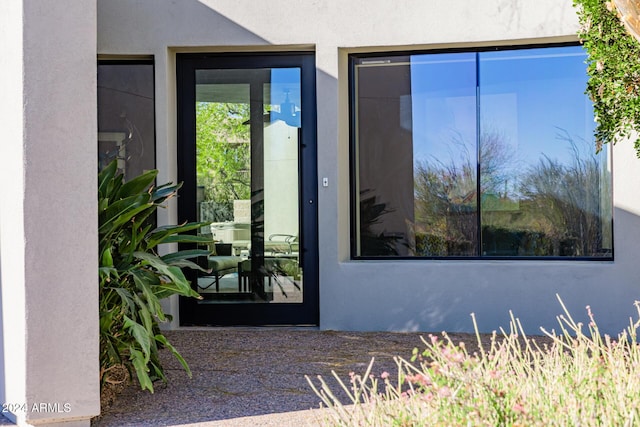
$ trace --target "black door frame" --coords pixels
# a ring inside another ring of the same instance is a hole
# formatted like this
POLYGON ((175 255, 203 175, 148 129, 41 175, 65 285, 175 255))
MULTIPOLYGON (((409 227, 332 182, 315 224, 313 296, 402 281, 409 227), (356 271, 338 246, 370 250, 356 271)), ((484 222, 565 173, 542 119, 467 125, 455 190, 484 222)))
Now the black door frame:
MULTIPOLYGON (((302 303, 285 304, 275 303, 200 303, 192 298, 179 297, 180 326, 210 325, 214 326, 245 325, 319 325, 319 295, 317 203, 317 185, 316 82, 315 55, 311 52, 298 52, 293 53, 177 54, 177 125, 178 129, 177 142, 178 180, 183 183, 178 200, 178 218, 180 223, 196 220, 196 184, 195 161, 196 152, 195 107, 195 70, 216 69, 301 68, 301 81, 302 129, 299 144, 299 182, 300 258, 304 278, 302 303)), ((195 274, 186 269, 187 276, 194 284, 195 274)))

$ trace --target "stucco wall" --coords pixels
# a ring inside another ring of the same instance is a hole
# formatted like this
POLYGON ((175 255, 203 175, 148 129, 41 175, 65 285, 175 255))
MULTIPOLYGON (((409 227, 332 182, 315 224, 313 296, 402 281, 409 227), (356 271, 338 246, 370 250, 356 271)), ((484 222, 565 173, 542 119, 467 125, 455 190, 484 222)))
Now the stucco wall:
MULTIPOLYGON (((323 0, 300 2, 287 1, 139 0, 98 0, 98 52, 105 55, 153 54, 156 61, 157 164, 161 171, 160 181, 176 180, 176 120, 175 53, 186 51, 276 51, 307 49, 316 51, 318 119, 318 177, 329 177, 329 187, 319 189, 321 328, 328 329, 393 330, 471 330, 470 312, 475 312, 481 329, 486 332, 508 324, 508 309, 521 318, 526 329, 535 333, 538 326, 554 327, 560 308, 554 296, 559 293, 577 318, 581 318, 585 305, 590 304, 605 332, 617 332, 627 324, 637 293, 640 263, 634 261, 634 249, 640 237, 640 205, 632 193, 640 183, 640 168, 630 145, 619 144, 614 152, 615 262, 471 261, 353 261, 349 259, 349 196, 347 55, 351 52, 575 41, 578 24, 571 0, 502 0, 437 2, 418 0, 395 2, 381 0, 355 1, 323 0)), ((175 221, 176 207, 159 220, 175 221)))
POLYGON ((0 146, 0 157, 3 163, 0 169, 0 181, 12 184, 0 186, 1 199, 0 206, 0 298, 2 302, 2 366, 0 370, 0 398, 1 402, 23 401, 25 393, 24 366, 25 354, 24 281, 19 266, 24 265, 24 246, 23 227, 20 220, 24 213, 21 195, 24 189, 22 169, 22 142, 23 137, 22 118, 22 35, 21 31, 22 13, 19 2, 1 2, 0 7, 0 39, 4 48, 0 70, 0 78, 3 83, 3 94, 0 100, 0 114, 5 124, 3 142, 0 146), (12 306, 11 310, 4 308, 5 304, 12 306), (12 349, 10 353, 4 350, 8 346, 12 349))
POLYGON ((3 139, 0 145, 1 179, 0 231, 2 290, 2 331, 3 374, 0 378, 1 402, 15 404, 10 414, 2 413, 22 425, 69 423, 73 425, 88 425, 90 417, 99 413, 97 276, 96 135, 96 4, 85 0, 23 0, 0 3, 0 44, 4 47, 0 77, 3 84, 0 112, 3 118, 3 139))

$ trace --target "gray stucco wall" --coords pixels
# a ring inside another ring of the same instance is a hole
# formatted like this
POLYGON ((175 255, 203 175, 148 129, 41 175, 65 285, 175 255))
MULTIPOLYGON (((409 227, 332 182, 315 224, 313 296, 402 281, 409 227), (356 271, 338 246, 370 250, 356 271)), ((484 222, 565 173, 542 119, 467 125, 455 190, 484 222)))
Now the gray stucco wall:
MULTIPOLYGON (((347 54, 359 52, 576 41, 577 19, 571 0, 488 0, 480 2, 457 0, 446 2, 363 0, 352 1, 322 0, 303 2, 276 0, 270 2, 207 0, 139 0, 98 0, 98 53, 105 55, 154 55, 156 63, 157 164, 161 172, 160 181, 176 180, 176 112, 175 53, 193 51, 281 51, 307 49, 315 51, 317 64, 318 164, 319 177, 329 177, 330 187, 319 189, 320 287, 320 320, 322 329, 384 330, 467 331, 473 327, 468 314, 475 312, 482 332, 508 325, 510 309, 520 318, 527 332, 536 333, 538 326, 555 327, 560 307, 554 296, 559 293, 575 317, 583 319, 584 306, 590 304, 604 332, 617 333, 628 324, 638 292, 639 265, 634 256, 640 237, 640 204, 634 192, 640 183, 640 167, 630 144, 620 144, 614 149, 615 262, 475 261, 351 261, 349 251, 349 162, 347 54)), ((174 205, 160 220, 175 221, 176 209, 174 205)))
POLYGON ((0 381, 1 402, 14 404, 11 413, 2 412, 20 425, 89 425, 90 417, 99 414, 97 243, 96 169, 96 4, 82 0, 20 0, 0 3, 0 43, 3 47, 0 74, 3 87, 0 103, 0 114, 3 119, 3 139, 0 145, 0 157, 3 163, 0 169, 0 219, 2 330, 0 381), (31 411, 34 405, 46 404, 45 410, 31 411))

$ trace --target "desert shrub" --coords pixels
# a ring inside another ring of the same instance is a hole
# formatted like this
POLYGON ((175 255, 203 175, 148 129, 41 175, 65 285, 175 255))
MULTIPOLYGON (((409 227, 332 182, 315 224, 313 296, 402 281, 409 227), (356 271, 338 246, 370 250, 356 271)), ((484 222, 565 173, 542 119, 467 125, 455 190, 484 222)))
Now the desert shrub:
MULTIPOLYGON (((509 332, 494 333, 488 342, 483 343, 474 320, 479 349, 472 352, 462 344, 456 344, 443 332, 442 337, 430 335, 424 342, 425 350, 420 352, 416 349, 411 360, 396 358, 398 368, 397 381, 385 372, 379 377, 371 375, 372 362, 364 375, 352 375, 347 382, 334 374, 349 401, 342 401, 323 378, 318 378, 319 386, 307 378, 311 386, 331 412, 327 424, 345 426, 438 426, 461 425, 486 426, 563 426, 571 425, 592 426, 625 426, 640 425, 640 374, 640 348, 636 335, 640 320, 633 323, 615 339, 600 333, 591 311, 587 306, 590 321, 587 327, 574 321, 561 300, 564 314, 559 316, 560 334, 544 331, 552 343, 540 345, 525 335, 520 322, 512 316, 509 332)), ((639 316, 640 308, 636 302, 639 316)))

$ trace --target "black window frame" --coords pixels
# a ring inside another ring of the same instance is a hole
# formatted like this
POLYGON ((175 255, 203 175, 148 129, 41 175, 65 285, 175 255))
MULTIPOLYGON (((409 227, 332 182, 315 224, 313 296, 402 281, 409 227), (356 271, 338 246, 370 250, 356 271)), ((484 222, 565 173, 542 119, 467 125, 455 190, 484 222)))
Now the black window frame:
MULTIPOLYGON (((359 224, 356 216, 359 201, 357 184, 358 180, 357 134, 356 81, 356 63, 367 58, 396 57, 425 54, 494 52, 510 50, 525 50, 547 48, 583 46, 578 42, 559 42, 557 43, 544 43, 490 46, 428 49, 388 51, 378 51, 359 53, 352 53, 348 55, 348 95, 349 117, 349 162, 350 256, 350 260, 400 261, 404 260, 473 261, 552 261, 613 262, 615 254, 614 226, 615 220, 615 208, 613 196, 613 158, 608 159, 611 163, 611 219, 610 223, 611 233, 611 254, 600 257, 590 256, 510 256, 480 255, 482 250, 480 197, 477 197, 478 249, 477 254, 473 256, 381 256, 357 255, 359 224)), ((480 188, 481 183, 480 174, 479 147, 476 143, 477 194, 481 195, 480 188)), ((479 124, 476 131, 479 132, 479 124)), ((609 156, 613 155, 609 150, 609 156)))

